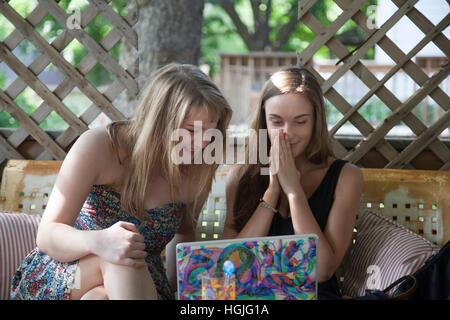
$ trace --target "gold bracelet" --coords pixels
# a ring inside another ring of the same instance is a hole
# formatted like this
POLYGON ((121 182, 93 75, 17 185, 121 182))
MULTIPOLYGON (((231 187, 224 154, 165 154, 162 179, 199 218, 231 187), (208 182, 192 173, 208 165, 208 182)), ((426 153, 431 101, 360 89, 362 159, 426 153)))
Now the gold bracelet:
POLYGON ((264 206, 266 208, 270 210, 274 213, 276 213, 274 214, 278 213, 280 212, 276 209, 267 204, 263 199, 262 197, 260 200, 260 204, 264 206))

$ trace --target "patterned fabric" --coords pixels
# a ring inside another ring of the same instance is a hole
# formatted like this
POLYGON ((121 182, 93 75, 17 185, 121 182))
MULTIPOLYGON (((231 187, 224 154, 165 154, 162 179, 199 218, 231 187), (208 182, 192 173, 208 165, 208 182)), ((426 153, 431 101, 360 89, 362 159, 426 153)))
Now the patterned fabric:
POLYGON ((0 212, 0 300, 4 300, 9 299, 10 293, 10 287, 14 272, 24 258, 36 245, 35 241, 38 227, 42 215, 33 215, 22 213, 18 213, 0 212))
MULTIPOLYGON (((160 299, 173 299, 173 295, 167 279, 161 253, 165 246, 173 237, 180 224, 184 207, 184 203, 169 203, 146 211, 147 215, 146 220, 140 220, 123 211, 120 202, 120 194, 110 187, 94 185, 90 192, 74 225, 77 230, 98 230, 107 228, 119 221, 124 221, 134 223, 139 231, 145 238, 147 256, 146 260, 148 268, 156 287, 160 299)), ((72 290, 78 260, 67 263, 60 262, 41 252, 36 248, 26 257, 17 271, 12 282, 11 299, 68 299, 72 290)))
POLYGON ((365 289, 384 289, 401 277, 413 273, 420 268, 429 257, 440 249, 438 247, 426 239, 389 219, 375 212, 367 211, 364 215, 357 230, 356 240, 349 261, 349 265, 344 267, 344 281, 342 290, 344 295, 355 297, 365 295, 365 289))

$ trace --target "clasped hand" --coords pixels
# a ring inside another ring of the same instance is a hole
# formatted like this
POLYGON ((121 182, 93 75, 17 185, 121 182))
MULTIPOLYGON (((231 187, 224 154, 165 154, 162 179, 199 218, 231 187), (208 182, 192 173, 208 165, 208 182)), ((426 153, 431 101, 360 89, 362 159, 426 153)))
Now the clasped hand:
POLYGON ((272 146, 270 152, 270 183, 269 185, 272 190, 282 189, 285 194, 288 195, 297 193, 301 188, 300 179, 301 177, 299 172, 296 167, 294 158, 292 154, 290 146, 285 133, 280 129, 277 134, 272 137, 272 146))
POLYGON ((145 258, 147 254, 145 248, 144 236, 139 233, 135 225, 131 223, 123 221, 119 221, 110 227, 102 230, 98 233, 95 241, 94 252, 96 254, 105 260, 117 264, 137 268, 146 266, 145 258))

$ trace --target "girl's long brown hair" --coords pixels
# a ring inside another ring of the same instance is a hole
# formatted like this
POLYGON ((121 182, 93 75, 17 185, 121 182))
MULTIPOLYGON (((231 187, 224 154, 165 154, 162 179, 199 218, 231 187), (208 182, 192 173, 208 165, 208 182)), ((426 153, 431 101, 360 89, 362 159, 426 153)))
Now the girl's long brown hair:
MULTIPOLYGON (((256 141, 259 141, 259 129, 267 129, 265 106, 265 102, 272 97, 288 93, 297 93, 302 95, 309 99, 313 106, 314 110, 314 120, 313 133, 310 142, 305 150, 306 158, 310 161, 316 164, 325 163, 329 156, 333 155, 329 139, 326 118, 325 105, 322 91, 320 86, 316 79, 307 69, 298 67, 287 67, 273 74, 264 86, 250 126, 256 133, 257 137, 256 141)), ((261 175, 260 170, 262 166, 260 160, 255 164, 248 164, 241 166, 238 173, 241 178, 238 184, 233 211, 234 217, 234 227, 236 231, 240 232, 243 228, 259 204, 259 200, 263 195, 269 185, 270 177, 267 175, 261 175)), ((267 142, 268 150, 270 150, 271 144, 267 134, 267 142)), ((249 147, 247 144, 247 155, 249 151, 249 147)))
POLYGON ((152 74, 142 94, 134 117, 129 121, 114 122, 108 125, 107 129, 112 149, 118 154, 119 145, 127 155, 125 159, 119 159, 127 169, 122 189, 121 202, 124 210, 141 219, 144 215, 144 202, 149 180, 157 167, 169 180, 173 200, 175 192, 183 179, 190 179, 195 180, 194 188, 195 200, 187 205, 188 211, 194 221, 209 193, 218 164, 204 164, 178 165, 174 164, 171 158, 172 151, 176 144, 171 138, 172 133, 181 127, 183 121, 193 107, 203 107, 209 112, 218 117, 217 129, 221 131, 224 138, 232 113, 231 108, 214 83, 201 71, 197 67, 192 65, 171 63, 161 68, 152 74))

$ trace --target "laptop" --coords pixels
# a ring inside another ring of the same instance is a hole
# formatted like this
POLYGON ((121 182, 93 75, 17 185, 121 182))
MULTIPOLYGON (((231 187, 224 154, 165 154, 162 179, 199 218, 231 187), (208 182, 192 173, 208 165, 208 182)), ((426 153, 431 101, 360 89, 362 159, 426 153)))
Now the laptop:
POLYGON ((201 300, 202 296, 201 287, 201 277, 205 274, 212 274, 221 271, 226 260, 232 261, 235 267, 235 300, 317 300, 317 255, 318 237, 313 234, 305 234, 305 235, 279 236, 239 239, 218 240, 180 243, 176 245, 178 291, 178 300, 201 300))

